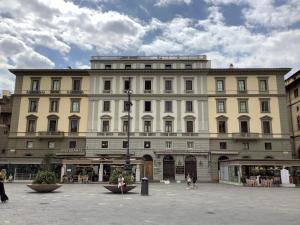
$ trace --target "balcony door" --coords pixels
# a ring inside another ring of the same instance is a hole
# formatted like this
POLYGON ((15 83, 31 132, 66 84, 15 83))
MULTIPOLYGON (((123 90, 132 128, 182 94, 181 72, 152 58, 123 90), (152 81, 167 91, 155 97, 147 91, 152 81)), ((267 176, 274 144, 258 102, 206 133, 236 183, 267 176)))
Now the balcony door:
POLYGON ((240 121, 240 129, 241 133, 249 133, 249 130, 248 121, 240 121))

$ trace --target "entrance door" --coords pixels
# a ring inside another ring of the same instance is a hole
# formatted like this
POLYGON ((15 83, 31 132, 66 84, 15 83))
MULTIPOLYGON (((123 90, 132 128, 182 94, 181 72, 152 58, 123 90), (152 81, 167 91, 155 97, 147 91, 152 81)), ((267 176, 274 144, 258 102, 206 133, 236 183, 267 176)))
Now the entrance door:
POLYGON ((194 156, 190 155, 191 156, 186 156, 185 161, 185 176, 186 178, 188 173, 191 177, 197 177, 197 169, 196 158, 194 156))
POLYGON ((169 179, 170 180, 175 180, 175 165, 174 158, 170 155, 166 155, 163 160, 163 179, 165 180, 169 179))
POLYGON ((151 156, 149 155, 145 155, 144 157, 143 155, 144 165, 144 169, 143 173, 144 177, 147 177, 149 181, 150 180, 153 180, 153 160, 151 156))

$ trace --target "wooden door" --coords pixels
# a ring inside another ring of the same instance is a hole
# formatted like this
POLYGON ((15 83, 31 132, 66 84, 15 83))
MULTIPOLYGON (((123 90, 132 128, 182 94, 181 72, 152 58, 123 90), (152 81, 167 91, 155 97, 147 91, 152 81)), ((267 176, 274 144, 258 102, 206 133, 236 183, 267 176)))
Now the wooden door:
POLYGON ((145 161, 144 164, 144 176, 148 178, 148 180, 153 180, 153 162, 151 161, 145 161))
POLYGON ((163 161, 163 179, 165 180, 169 179, 170 180, 175 180, 175 164, 174 160, 172 156, 165 156, 165 157, 163 161))

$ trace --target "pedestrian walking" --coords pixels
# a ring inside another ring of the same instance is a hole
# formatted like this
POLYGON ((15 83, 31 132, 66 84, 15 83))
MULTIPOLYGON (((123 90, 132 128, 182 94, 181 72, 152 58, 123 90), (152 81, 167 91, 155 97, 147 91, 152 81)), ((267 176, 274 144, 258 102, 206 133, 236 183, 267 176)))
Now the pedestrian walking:
POLYGON ((188 173, 187 175, 187 179, 186 177, 187 181, 187 187, 190 188, 192 181, 191 177, 188 173))
POLYGON ((0 173, 0 188, 1 202, 4 203, 8 200, 8 198, 5 192, 4 183, 5 178, 5 174, 2 170, 0 173))
POLYGON ((197 180, 197 176, 195 175, 194 174, 192 179, 193 185, 193 189, 197 188, 196 184, 197 180))

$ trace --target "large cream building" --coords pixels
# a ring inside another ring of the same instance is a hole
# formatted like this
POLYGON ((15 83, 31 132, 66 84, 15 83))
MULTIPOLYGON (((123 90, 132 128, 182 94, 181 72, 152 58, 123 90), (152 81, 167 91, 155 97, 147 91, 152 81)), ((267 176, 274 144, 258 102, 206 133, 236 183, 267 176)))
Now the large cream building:
POLYGON ((54 155, 57 171, 63 174, 76 174, 88 171, 92 175, 91 180, 106 181, 113 168, 124 163, 127 145, 128 116, 127 103, 127 89, 131 89, 130 132, 130 152, 134 171, 138 181, 143 175, 155 180, 169 179, 174 180, 183 180, 188 173, 197 177, 199 181, 213 181, 218 179, 218 171, 219 159, 292 159, 287 112, 285 105, 286 99, 283 77, 290 69, 269 68, 263 69, 247 68, 243 69, 237 68, 217 69, 211 68, 209 60, 204 56, 134 57, 95 57, 91 58, 91 69, 85 70, 68 69, 64 70, 11 70, 16 76, 16 83, 13 106, 12 125, 9 141, 9 152, 0 157, 0 164, 11 163, 16 173, 25 174, 30 166, 40 164, 43 156, 50 153, 54 155))

